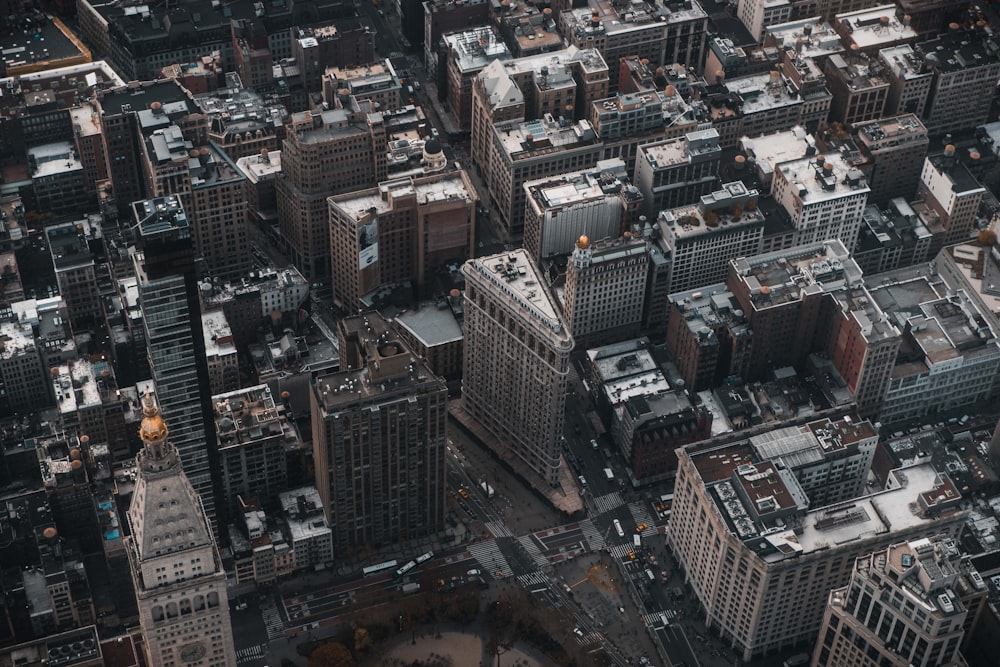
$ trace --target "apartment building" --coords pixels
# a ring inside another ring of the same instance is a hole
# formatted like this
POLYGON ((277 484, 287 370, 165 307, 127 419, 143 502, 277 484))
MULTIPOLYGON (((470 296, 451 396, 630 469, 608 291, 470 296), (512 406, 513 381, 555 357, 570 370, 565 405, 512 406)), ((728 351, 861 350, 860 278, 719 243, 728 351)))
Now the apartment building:
POLYGON ((525 182, 526 204, 524 231, 524 247, 536 261, 573 252, 578 239, 584 235, 594 240, 618 237, 636 222, 642 205, 641 193, 629 181, 625 164, 619 159, 599 160, 593 168, 525 182))
POLYGON ((761 41, 768 26, 786 23, 792 16, 792 4, 787 0, 739 0, 736 9, 736 16, 757 41, 761 41))
POLYGON ((929 145, 927 129, 915 114, 904 114, 883 118, 855 126, 857 146, 875 163, 867 174, 867 182, 870 190, 869 201, 878 204, 884 204, 897 197, 911 198, 915 193, 929 145))
POLYGON ((829 22, 814 14, 808 17, 765 25, 762 43, 766 46, 774 46, 783 51, 793 51, 798 56, 810 58, 820 61, 831 55, 844 52, 845 48, 840 37, 829 22))
POLYGON ((83 166, 72 142, 60 141, 33 146, 27 149, 26 153, 32 188, 38 206, 41 210, 64 214, 70 214, 89 209, 91 198, 88 194, 83 166))
POLYGON ((935 243, 934 238, 943 235, 942 231, 932 232, 910 204, 902 197, 893 199, 883 208, 870 204, 865 210, 858 240, 852 255, 865 275, 870 277, 876 274, 932 260, 933 256, 929 254, 932 245, 940 245, 940 239, 935 243))
POLYGON ((466 412, 497 437, 503 448, 497 455, 518 459, 547 486, 557 486, 559 479, 562 436, 567 383, 574 341, 555 298, 549 291, 526 251, 520 248, 512 252, 469 260, 462 268, 466 281, 464 308, 465 343, 463 373, 463 401, 466 412))
POLYGON ((602 143, 588 120, 583 120, 572 123, 549 116, 535 121, 502 123, 493 126, 491 148, 489 153, 486 185, 493 205, 511 235, 518 236, 523 232, 526 194, 523 185, 529 179, 576 171, 591 166, 602 157, 602 143))
POLYGON ((496 12, 494 20, 498 25, 500 32, 516 57, 529 56, 556 50, 563 46, 563 41, 557 29, 553 10, 546 13, 539 8, 525 3, 519 6, 500 5, 500 10, 496 12))
POLYGON ((421 177, 410 177, 382 182, 377 187, 334 196, 329 199, 329 238, 334 301, 349 311, 383 287, 410 282, 422 294, 435 272, 448 263, 461 263, 473 255, 475 247, 475 213, 478 197, 474 186, 465 172, 461 170, 421 177))
POLYGON ((889 90, 889 80, 882 72, 879 65, 862 52, 855 51, 848 55, 842 56, 838 54, 831 55, 824 64, 824 70, 829 88, 833 96, 829 119, 846 125, 851 125, 882 118, 889 90))
POLYGON ((705 66, 705 80, 710 83, 715 83, 720 73, 726 77, 737 77, 768 72, 780 63, 781 57, 780 50, 772 46, 739 46, 730 38, 718 36, 709 39, 705 66))
POLYGON ((205 310, 201 314, 203 335, 205 343, 210 389, 213 395, 234 391, 240 387, 240 374, 239 363, 233 334, 222 309, 205 310))
POLYGON ((386 179, 387 173, 385 128, 381 117, 376 114, 363 114, 358 108, 303 112, 294 114, 282 151, 282 170, 276 185, 279 230, 295 265, 310 280, 325 280, 330 274, 329 254, 330 250, 328 197, 338 192, 351 191, 386 179))
POLYGON ((872 296, 895 320, 902 331, 903 343, 893 368, 880 416, 882 423, 892 424, 970 405, 989 397, 993 391, 994 379, 1000 364, 1000 350, 996 328, 982 312, 979 305, 951 275, 939 273, 933 265, 918 265, 880 274, 877 283, 870 288, 872 296))
POLYGON ((772 187, 772 195, 788 214, 795 229, 795 245, 806 245, 829 239, 840 239, 846 248, 854 248, 869 191, 864 174, 838 151, 827 155, 819 154, 782 163, 775 169, 772 187))
POLYGON ((636 336, 642 323, 648 270, 648 252, 646 242, 627 233, 620 236, 593 240, 581 235, 568 262, 562 304, 565 321, 576 343, 582 347, 605 341, 619 340, 636 336))
POLYGON ((763 378, 773 368, 801 365, 809 354, 820 351, 829 357, 857 403, 860 414, 866 417, 878 414, 901 342, 900 333, 890 308, 883 309, 880 302, 864 286, 860 270, 839 239, 759 255, 731 260, 727 286, 734 296, 752 332, 752 352, 747 372, 747 379, 763 378))
POLYGON ((262 149, 277 153, 285 136, 285 128, 289 119, 289 113, 276 94, 263 95, 245 86, 230 73, 225 76, 225 86, 210 92, 194 96, 194 102, 209 119, 209 138, 235 162, 241 158, 259 154, 262 149))
POLYGON ((245 499, 256 498, 261 504, 272 505, 287 488, 289 476, 287 460, 290 454, 301 448, 302 444, 283 404, 276 402, 268 386, 263 384, 212 395, 214 419, 219 446, 224 498, 236 509, 238 495, 245 499))
POLYGON ((911 113, 920 118, 924 118, 926 106, 935 77, 934 72, 927 68, 920 53, 908 44, 896 46, 879 50, 878 56, 884 75, 890 83, 884 111, 886 115, 911 113))
POLYGON ((292 266, 280 270, 268 269, 251 270, 245 277, 236 281, 204 280, 199 287, 203 310, 222 308, 236 345, 242 347, 253 341, 262 322, 266 320, 273 324, 276 311, 288 320, 298 316, 299 309, 303 306, 310 292, 310 283, 292 266))
POLYGON ((574 8, 558 13, 561 32, 570 43, 580 48, 593 48, 599 51, 609 66, 609 91, 618 92, 619 60, 632 56, 648 59, 652 66, 667 66, 677 62, 700 70, 704 61, 709 17, 696 0, 674 0, 662 6, 647 4, 618 6, 609 0, 594 0, 589 7, 574 8))
POLYGON ((642 194, 646 218, 655 219, 662 210, 687 204, 712 191, 716 183, 721 157, 719 134, 713 127, 688 133, 682 138, 676 138, 640 146, 636 160, 635 183, 642 194))
POLYGON ((322 81, 323 100, 331 107, 336 106, 343 96, 348 95, 359 101, 368 100, 375 104, 376 109, 384 111, 392 111, 402 107, 407 96, 403 96, 403 86, 390 58, 385 60, 341 66, 327 67, 322 81))
POLYGON ((45 405, 51 405, 53 400, 51 384, 45 369, 47 365, 43 356, 44 342, 36 339, 30 321, 23 321, 16 315, 0 322, 0 336, 5 341, 0 351, 0 378, 4 391, 4 404, 11 413, 22 410, 33 410, 45 405))
POLYGON ((833 22, 833 28, 840 36, 847 51, 863 53, 874 59, 880 50, 904 44, 914 44, 918 38, 918 32, 912 28, 910 17, 898 12, 895 4, 883 4, 835 15, 833 22))
MULTIPOLYGON (((115 448, 111 452, 117 461, 128 457, 131 434, 127 432, 125 422, 128 400, 120 391, 111 364, 106 360, 90 361, 86 359, 75 359, 59 365, 54 373, 50 367, 50 378, 59 416, 59 426, 67 433, 79 434, 87 448, 102 446, 115 448)), ((90 449, 87 456, 92 456, 96 450, 90 449)))
POLYGON ((994 90, 1000 73, 1000 47, 995 36, 986 27, 966 25, 965 27, 950 28, 948 32, 934 40, 920 45, 926 68, 935 74, 929 94, 923 121, 932 135, 942 134, 980 125, 987 121, 993 98, 993 94, 967 95, 970 90, 994 90))
POLYGON ((724 280, 728 270, 727 261, 734 257, 752 256, 759 253, 764 232, 765 217, 757 208, 759 194, 757 190, 750 190, 740 181, 723 184, 720 189, 702 196, 696 204, 663 210, 656 220, 661 236, 660 246, 664 253, 669 253, 673 261, 670 283, 672 292, 684 291, 724 280))
POLYGON ((952 538, 936 535, 919 539, 896 543, 857 558, 848 584, 831 591, 811 663, 815 667, 828 667, 871 661, 889 667, 927 667, 966 663, 958 649, 968 642, 986 603, 988 592, 986 582, 952 538), (881 591, 878 597, 872 595, 875 590, 881 591))
POLYGON ((94 238, 95 230, 99 236, 100 231, 91 229, 89 219, 74 223, 64 223, 46 227, 45 231, 59 292, 65 301, 69 312, 71 325, 78 331, 83 331, 103 321, 103 310, 99 292, 95 262, 88 241, 94 238))
MULTIPOLYGON (((858 556, 901 541, 942 534, 956 538, 967 515, 957 507, 960 497, 951 480, 924 463, 891 472, 889 489, 833 505, 813 504, 797 475, 778 458, 768 460, 750 443, 713 443, 677 450, 678 468, 668 541, 704 611, 706 625, 746 659, 773 653, 801 642, 813 641, 820 627, 828 599, 814 593, 844 586, 850 579, 858 556)), ((846 423, 819 445, 833 456, 845 446, 841 430, 851 434, 854 421, 846 423)))
POLYGON ((489 22, 491 3, 486 0, 465 0, 458 2, 451 0, 424 0, 423 5, 423 20, 421 24, 424 32, 423 46, 424 52, 424 62, 428 72, 436 72, 440 65, 438 48, 442 34, 464 30, 473 25, 483 25, 489 22))
POLYGON ((319 92, 322 88, 322 82, 327 66, 344 67, 354 64, 375 62, 374 41, 375 32, 372 26, 360 21, 344 21, 292 27, 291 56, 297 63, 304 88, 310 92, 319 92))
POLYGON ((525 97, 510 72, 504 67, 502 62, 494 61, 484 67, 473 82, 472 94, 472 119, 470 131, 470 155, 479 173, 489 165, 489 156, 492 146, 492 129, 495 124, 506 122, 523 121, 526 117, 525 97))
POLYGON ((97 105, 92 99, 79 106, 71 108, 68 112, 74 135, 73 141, 83 172, 84 190, 92 203, 97 201, 98 183, 108 178, 108 163, 102 133, 102 126, 97 111, 97 105))
POLYGON ((682 137, 691 132, 698 130, 702 123, 707 122, 707 117, 697 105, 689 103, 679 94, 674 86, 668 84, 662 91, 653 89, 618 94, 614 97, 597 100, 590 105, 588 118, 604 144, 604 159, 617 158, 624 159, 628 173, 635 173, 636 159, 641 145, 682 137))
POLYGON ((447 481, 445 477, 447 396, 445 382, 429 371, 425 362, 416 358, 381 316, 373 312, 342 320, 338 325, 341 355, 349 370, 316 377, 310 391, 316 484, 333 537, 335 553, 366 545, 377 547, 430 537, 445 527, 447 481))
POLYGON ((281 171, 281 151, 269 151, 265 147, 259 154, 242 157, 236 160, 237 167, 244 176, 244 198, 246 202, 248 221, 252 224, 265 225, 269 227, 277 224, 277 195, 276 188, 277 178, 281 171))
MULTIPOLYGON (((441 38, 448 51, 447 64, 447 102, 462 131, 471 131, 472 119, 472 92, 473 84, 480 72, 489 64, 495 61, 506 62, 513 58, 512 54, 492 25, 485 25, 462 31, 445 34, 441 38)), ((568 86, 574 89, 569 96, 575 93, 575 84, 570 73, 561 68, 561 71, 552 72, 552 83, 557 87, 568 86)))
MULTIPOLYGON (((983 197, 986 191, 957 157, 954 145, 947 144, 942 153, 929 156, 924 160, 918 183, 918 196, 923 199, 927 206, 937 214, 939 222, 944 229, 943 244, 948 245, 966 240, 972 235, 976 216, 983 197)), ((939 246, 931 249, 935 255, 939 246)))

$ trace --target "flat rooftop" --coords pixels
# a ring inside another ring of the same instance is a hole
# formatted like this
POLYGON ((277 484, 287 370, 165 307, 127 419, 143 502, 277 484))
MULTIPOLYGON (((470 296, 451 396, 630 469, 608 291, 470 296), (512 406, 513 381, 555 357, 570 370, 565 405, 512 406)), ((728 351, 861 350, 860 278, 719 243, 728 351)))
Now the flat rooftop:
POLYGON ((452 53, 459 69, 463 73, 470 73, 478 71, 494 60, 508 61, 513 57, 509 49, 492 26, 480 26, 465 31, 446 34, 442 36, 442 40, 448 45, 450 54, 452 53))
POLYGON ((426 304, 421 306, 411 307, 394 317, 396 324, 407 331, 428 348, 463 340, 463 332, 450 308, 439 308, 432 304, 426 304))
POLYGON ((927 129, 919 119, 913 114, 904 114, 899 116, 887 117, 861 124, 854 125, 860 140, 871 149, 876 150, 882 147, 894 147, 902 143, 908 143, 912 141, 920 141, 927 142, 927 129))
POLYGON ((797 188, 797 196, 804 207, 815 206, 832 199, 854 195, 869 191, 863 172, 855 167, 837 150, 823 155, 809 156, 786 162, 777 165, 791 187, 797 188))
POLYGON ((202 312, 202 328, 206 351, 206 355, 210 358, 237 354, 231 328, 222 309, 216 309, 202 312))
POLYGON ((759 255, 751 258, 739 258, 731 260, 737 274, 749 290, 752 302, 759 310, 798 300, 806 295, 832 291, 862 283, 862 272, 838 239, 759 255))
POLYGON ((878 48, 882 45, 889 45, 917 39, 918 33, 909 25, 904 23, 896 17, 896 5, 888 4, 836 15, 835 23, 843 24, 847 29, 847 41, 858 45, 860 49, 867 49, 878 48))
POLYGON ((19 68, 47 62, 54 62, 71 58, 83 58, 90 59, 90 53, 84 54, 72 40, 49 18, 44 18, 42 22, 34 18, 26 17, 9 32, 0 36, 0 53, 7 71, 15 71, 19 68))
POLYGON ((654 168, 665 168, 687 162, 694 162, 701 161, 721 155, 718 130, 713 128, 687 133, 685 136, 654 143, 640 145, 638 149, 639 155, 644 157, 654 168))
POLYGON ((281 172, 281 151, 269 151, 266 153, 243 157, 237 160, 236 164, 239 169, 251 183, 256 183, 269 177, 273 177, 277 174, 281 172))
POLYGON ((71 142, 61 141, 27 148, 27 154, 30 162, 34 167, 31 174, 32 178, 41 178, 52 177, 74 171, 82 171, 83 168, 79 158, 76 154, 75 146, 71 142))
POLYGON ((815 153, 815 138, 811 135, 801 126, 795 126, 789 130, 774 133, 751 138, 744 137, 740 139, 740 151, 747 157, 753 160, 760 179, 764 183, 770 183, 776 165, 780 163, 791 162, 815 153))
POLYGON ((798 51, 801 56, 813 58, 828 56, 845 50, 840 38, 832 26, 818 17, 813 17, 765 27, 764 44, 772 44, 782 49, 790 49, 798 51))
POLYGON ((579 29, 589 33, 600 29, 610 36, 642 30, 661 29, 662 24, 680 23, 707 19, 708 15, 697 1, 685 2, 672 1, 661 4, 639 0, 635 2, 622 4, 614 3, 609 0, 592 0, 589 7, 575 8, 561 13, 560 21, 571 29, 579 29), (600 19, 596 24, 591 21, 593 15, 600 19))
POLYGON ((381 183, 375 188, 371 188, 344 195, 336 195, 330 199, 332 205, 352 216, 356 220, 360 220, 368 216, 373 208, 378 213, 387 213, 392 210, 392 202, 397 198, 404 198, 409 195, 414 195, 419 206, 439 201, 462 201, 468 203, 479 199, 463 171, 455 171, 417 178, 413 177, 406 177, 381 183))
POLYGON ((600 140, 589 121, 585 120, 564 124, 554 120, 539 119, 530 121, 493 125, 495 134, 512 160, 526 159, 559 151, 598 144, 600 140))
POLYGON ((905 80, 912 80, 920 78, 933 78, 933 73, 927 70, 921 56, 917 54, 909 43, 896 46, 879 50, 879 58, 897 78, 905 80))
POLYGON ((792 95, 781 77, 773 77, 771 71, 760 74, 725 80, 724 85, 731 93, 738 94, 742 101, 742 111, 744 116, 768 111, 784 107, 802 104, 802 99, 798 94, 792 95))
POLYGON ((525 73, 532 72, 539 76, 543 67, 556 67, 573 63, 578 64, 584 72, 591 73, 609 69, 608 65, 597 49, 580 49, 572 44, 561 50, 516 58, 502 63, 505 70, 514 76, 525 73))
POLYGON ((560 208, 595 200, 603 199, 608 196, 618 196, 623 188, 632 187, 629 183, 624 163, 618 158, 597 163, 595 168, 524 182, 524 187, 530 199, 536 202, 541 210, 560 208))

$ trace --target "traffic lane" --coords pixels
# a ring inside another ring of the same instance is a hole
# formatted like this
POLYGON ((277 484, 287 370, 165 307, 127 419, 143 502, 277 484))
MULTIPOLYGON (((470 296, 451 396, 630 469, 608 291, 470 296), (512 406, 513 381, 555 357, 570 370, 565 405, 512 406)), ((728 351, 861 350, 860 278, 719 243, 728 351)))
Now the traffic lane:
POLYGON ((694 652, 682 628, 676 625, 668 625, 657 630, 657 634, 672 664, 696 665, 700 664, 695 656, 694 652))
POLYGON ((541 533, 535 533, 531 535, 539 544, 543 551, 550 551, 578 544, 585 543, 585 537, 581 528, 575 528, 554 534, 545 535, 546 530, 541 533))

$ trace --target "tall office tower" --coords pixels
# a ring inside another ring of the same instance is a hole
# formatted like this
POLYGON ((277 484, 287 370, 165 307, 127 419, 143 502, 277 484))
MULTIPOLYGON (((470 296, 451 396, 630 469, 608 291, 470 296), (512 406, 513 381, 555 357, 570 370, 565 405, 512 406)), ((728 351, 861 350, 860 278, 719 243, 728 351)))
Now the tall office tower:
POLYGON ((659 245, 662 251, 672 257, 671 292, 682 291, 724 281, 728 268, 727 261, 733 257, 752 256, 760 252, 764 231, 764 216, 757 207, 759 194, 757 190, 748 190, 740 180, 722 185, 721 189, 703 196, 695 204, 662 211, 656 222, 660 232, 659 245))
POLYGON ((638 220, 642 197, 637 188, 629 183, 624 162, 619 159, 610 159, 597 162, 594 168, 525 182, 526 204, 524 234, 524 246, 536 262, 549 257, 568 254, 574 250, 576 241, 583 235, 595 240, 618 237, 638 220))
POLYGON ((316 483, 334 539, 334 550, 339 552, 366 545, 377 547, 430 537, 445 527, 447 389, 443 380, 431 373, 425 362, 416 358, 382 316, 372 312, 340 321, 338 328, 342 366, 348 370, 318 377, 310 389, 316 483))
POLYGON ((151 667, 169 667, 175 664, 235 667, 236 661, 229 611, 226 576, 210 526, 200 500, 183 469, 180 454, 168 439, 168 429, 151 395, 143 398, 143 418, 139 432, 144 447, 137 457, 137 476, 128 515, 132 533, 126 540, 126 551, 137 600, 140 623, 145 643, 147 662, 151 667))
POLYGON ((567 264, 566 278, 562 304, 565 320, 576 343, 582 347, 599 342, 610 342, 638 336, 643 317, 648 266, 648 249, 645 239, 634 237, 627 231, 623 236, 594 240, 581 236, 567 264))
POLYGON ((221 488, 209 379, 190 227, 178 197, 165 197, 133 203, 138 248, 133 256, 149 366, 163 414, 173 425, 172 446, 178 451, 186 477, 199 496, 210 525, 217 531, 219 520, 224 518, 225 503, 218 498, 221 488))
POLYGON ((651 4, 625 6, 606 0, 591 0, 590 5, 560 12, 559 21, 561 32, 569 42, 580 48, 596 48, 609 66, 609 92, 618 92, 620 59, 635 55, 648 60, 653 67, 677 63, 700 70, 704 61, 708 27, 708 16, 696 0, 672 0, 662 9, 651 4))
POLYGON ((824 66, 827 84, 833 97, 829 113, 829 121, 836 121, 848 126, 882 117, 890 86, 890 81, 882 72, 880 66, 868 56, 856 50, 849 55, 834 54, 827 59, 824 66))
MULTIPOLYGON (((942 153, 929 156, 924 161, 918 184, 918 194, 937 215, 944 232, 942 240, 944 246, 966 240, 972 235, 976 215, 986 190, 975 178, 964 164, 957 159, 955 145, 948 144, 942 153)), ((932 256, 936 255, 940 246, 932 247, 932 256)))
POLYGON ((910 198, 914 195, 929 143, 927 130, 914 113, 884 118, 860 125, 855 127, 858 146, 862 151, 873 159, 874 163, 867 180, 870 191, 869 201, 883 205, 897 197, 910 198))
MULTIPOLYGON (((814 505, 794 472, 780 458, 766 459, 745 442, 679 448, 675 496, 667 540, 703 609, 705 623, 746 659, 775 652, 803 641, 814 641, 823 617, 826 598, 815 593, 846 585, 854 569, 856 557, 895 543, 941 533, 957 539, 968 513, 959 508, 961 496, 951 479, 926 462, 891 472, 888 490, 832 505, 814 505)), ((841 434, 826 437, 823 451, 834 454, 846 446, 841 434)), ((873 434, 872 425, 862 422, 856 426, 866 425, 869 436, 873 434)))
POLYGON ((830 592, 826 610, 811 663, 813 667, 836 667, 860 664, 876 664, 887 667, 930 667, 966 665, 959 651, 964 639, 968 641, 986 603, 988 587, 967 556, 961 555, 954 539, 937 536, 894 544, 857 558, 849 583, 830 592))
POLYGON ((506 450, 497 453, 519 459, 547 485, 556 486, 560 471, 560 439, 563 429, 566 387, 574 341, 561 314, 555 297, 549 292, 526 251, 520 248, 512 252, 469 260, 462 268, 466 283, 464 306, 465 322, 464 331, 463 398, 466 411, 496 436, 506 450))
POLYGON ((322 87, 322 78, 327 67, 374 62, 374 27, 358 22, 337 22, 292 28, 292 56, 300 67, 304 87, 310 92, 319 92, 322 87))
POLYGON ((786 211, 795 230, 794 246, 818 243, 828 239, 840 239, 846 249, 853 249, 857 239, 869 190, 863 173, 840 152, 827 155, 816 155, 781 163, 775 168, 772 189, 772 196, 786 211))
POLYGON ((994 34, 988 28, 979 26, 954 27, 934 41, 921 44, 926 68, 935 74, 929 95, 923 120, 930 134, 935 135, 959 131, 985 123, 988 119, 993 95, 968 95, 969 90, 993 90, 1000 73, 1000 47, 994 34))
POLYGON ((927 101, 935 74, 926 67, 921 57, 909 43, 880 50, 878 56, 890 85, 885 106, 885 113, 889 115, 909 113, 923 119, 927 101))
POLYGON ((305 277, 311 280, 328 280, 330 275, 329 209, 326 198, 341 191, 351 191, 385 180, 387 174, 385 129, 380 114, 362 114, 359 108, 301 112, 292 115, 291 124, 282 149, 282 171, 278 178, 276 187, 279 228, 292 260, 305 277))
MULTIPOLYGON (((362 300, 386 286, 410 282, 421 294, 425 294, 435 272, 448 263, 460 264, 475 253, 475 213, 478 195, 466 172, 459 170, 417 178, 411 177, 383 182, 376 187, 329 197, 329 251, 331 259, 333 300, 349 312, 361 306, 362 300)), ((425 144, 425 156, 431 151, 440 154, 440 144, 435 138, 425 144)))
POLYGON ((646 217, 655 219, 661 210, 689 204, 701 196, 710 193, 716 184, 721 154, 719 143, 719 133, 713 128, 688 133, 684 137, 640 146, 636 158, 635 183, 642 193, 646 217))
POLYGON ((472 116, 470 132, 470 155, 480 174, 484 167, 487 167, 493 139, 492 129, 493 125, 507 121, 523 121, 526 117, 526 111, 524 95, 511 74, 500 61, 493 61, 479 72, 472 84, 472 116))
POLYGON ((582 120, 572 124, 560 122, 551 118, 526 122, 512 122, 494 125, 486 173, 486 183, 493 205, 498 209, 503 223, 511 235, 520 235, 523 231, 526 195, 523 186, 528 179, 565 173, 591 166, 602 156, 602 143, 589 122, 582 120))

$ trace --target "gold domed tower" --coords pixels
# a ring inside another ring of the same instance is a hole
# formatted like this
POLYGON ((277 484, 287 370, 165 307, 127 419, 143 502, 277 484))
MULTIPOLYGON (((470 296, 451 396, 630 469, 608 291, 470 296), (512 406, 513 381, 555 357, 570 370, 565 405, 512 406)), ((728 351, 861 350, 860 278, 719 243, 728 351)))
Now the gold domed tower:
POLYGON ((179 462, 179 456, 175 448, 169 444, 167 438, 169 431, 156 403, 148 389, 143 399, 143 418, 139 430, 139 435, 143 442, 143 449, 140 465, 148 465, 158 469, 162 469, 179 462))

